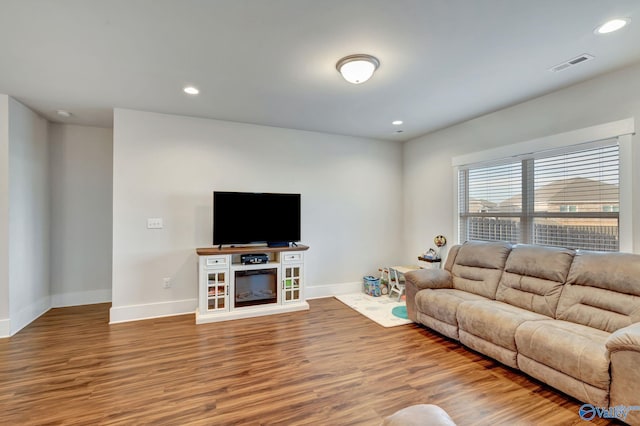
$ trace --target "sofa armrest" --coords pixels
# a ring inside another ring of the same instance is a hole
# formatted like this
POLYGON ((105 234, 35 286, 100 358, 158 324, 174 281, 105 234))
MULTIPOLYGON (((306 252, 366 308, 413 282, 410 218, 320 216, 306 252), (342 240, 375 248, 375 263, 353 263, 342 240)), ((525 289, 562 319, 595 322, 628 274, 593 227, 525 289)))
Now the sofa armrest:
POLYGON ((640 323, 634 323, 615 332, 606 340, 606 348, 610 351, 611 369, 610 400, 610 407, 618 406, 633 407, 637 407, 630 411, 624 421, 626 423, 632 425, 640 425, 640 380, 640 369, 637 368, 640 364, 640 323))
POLYGON ((420 290, 428 288, 434 289, 443 288, 453 288, 452 279, 451 275, 448 271, 440 269, 420 269, 405 273, 406 284, 415 286, 416 289, 420 290))
POLYGON ((448 271, 439 269, 421 269, 405 273, 405 286, 406 302, 408 318, 417 323, 417 311, 415 303, 416 294, 421 290, 426 289, 451 288, 453 287, 451 274, 448 271))
POLYGON ((631 351, 640 352, 640 321, 618 330, 611 334, 606 342, 606 346, 610 353, 618 351, 631 351))

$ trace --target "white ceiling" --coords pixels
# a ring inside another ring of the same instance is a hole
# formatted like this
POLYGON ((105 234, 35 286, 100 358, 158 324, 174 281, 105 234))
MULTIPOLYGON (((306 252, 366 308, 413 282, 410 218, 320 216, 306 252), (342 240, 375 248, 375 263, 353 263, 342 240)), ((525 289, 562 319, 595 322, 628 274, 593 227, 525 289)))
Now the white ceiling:
POLYGON ((112 109, 118 107, 391 140, 406 140, 558 89, 640 60, 640 0, 97 0, 0 0, 0 91, 18 99, 52 121, 107 127, 113 126, 112 109), (338 58, 355 53, 369 53, 380 59, 381 66, 371 80, 358 86, 345 82, 334 68, 338 58), (631 25, 616 33, 596 37, 594 28, 608 19, 623 16, 632 18, 631 25), (547 71, 550 67, 584 53, 593 54, 596 59, 558 73, 547 71), (189 83, 201 89, 199 97, 188 97, 181 89, 189 83), (67 119, 55 115, 57 109, 70 110, 74 115, 67 119), (405 120, 400 134, 390 122, 397 119, 405 120))

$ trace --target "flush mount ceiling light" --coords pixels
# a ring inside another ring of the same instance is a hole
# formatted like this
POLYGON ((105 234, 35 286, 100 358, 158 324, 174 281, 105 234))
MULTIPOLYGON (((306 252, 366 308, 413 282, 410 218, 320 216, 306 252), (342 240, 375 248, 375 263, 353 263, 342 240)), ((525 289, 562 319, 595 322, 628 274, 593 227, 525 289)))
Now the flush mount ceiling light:
POLYGON ((199 89, 198 89, 195 87, 191 86, 187 86, 182 90, 186 93, 190 95, 195 95, 199 94, 199 89))
POLYGON ((365 82, 370 79, 374 72, 379 66, 380 64, 378 59, 370 55, 362 54, 355 54, 344 57, 336 63, 336 68, 341 74, 346 81, 355 84, 360 84, 365 82))
POLYGON ((629 18, 616 18, 605 23, 596 28, 594 32, 597 34, 607 34, 618 30, 622 28, 628 24, 630 20, 629 18))
POLYGON ((67 118, 71 117, 72 115, 71 113, 65 110, 57 110, 56 112, 59 116, 67 118))
POLYGON ((392 122, 392 125, 396 125, 396 126, 404 124, 403 123, 403 121, 401 120, 396 120, 392 122))

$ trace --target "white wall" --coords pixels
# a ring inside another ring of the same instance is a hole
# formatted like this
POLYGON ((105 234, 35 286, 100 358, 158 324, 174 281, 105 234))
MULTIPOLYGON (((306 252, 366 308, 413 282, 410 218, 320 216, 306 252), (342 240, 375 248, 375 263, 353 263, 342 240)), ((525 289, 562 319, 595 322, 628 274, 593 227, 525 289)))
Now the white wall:
POLYGON ((9 180, 9 142, 8 121, 9 99, 7 95, 0 94, 0 337, 6 337, 10 335, 9 304, 9 273, 8 269, 9 259, 8 255, 9 221, 8 217, 9 213, 9 194, 8 190, 9 180))
POLYGON ((50 308, 50 255, 49 251, 50 229, 49 153, 47 135, 47 121, 10 97, 9 102, 9 263, 9 304, 12 334, 18 331, 50 308))
POLYGON ((98 303, 111 301, 112 212, 113 129, 60 124, 50 124, 49 131, 51 178, 51 294, 53 307, 98 303))
POLYGON ((330 294, 343 288, 358 288, 363 275, 377 273, 377 266, 400 261, 402 248, 402 147, 397 143, 295 130, 117 109, 114 113, 113 260, 113 296, 112 321, 191 311, 195 310, 197 294, 196 248, 212 246, 212 191, 217 190, 302 193, 302 241, 311 247, 306 256, 308 295, 330 294), (159 217, 164 218, 164 230, 146 230, 146 218, 159 217), (163 277, 172 277, 173 287, 167 290, 162 288, 163 277))
MULTIPOLYGON (((454 202, 454 177, 451 160, 455 156, 525 141, 631 117, 640 118, 640 63, 593 79, 521 104, 459 124, 405 143, 404 147, 405 257, 411 258, 433 244, 432 240, 435 235, 441 233, 447 236, 453 236, 455 219, 454 202)), ((640 182, 640 149, 637 136, 633 135, 633 152, 633 218, 634 252, 640 252, 640 187, 634 182, 640 182)))

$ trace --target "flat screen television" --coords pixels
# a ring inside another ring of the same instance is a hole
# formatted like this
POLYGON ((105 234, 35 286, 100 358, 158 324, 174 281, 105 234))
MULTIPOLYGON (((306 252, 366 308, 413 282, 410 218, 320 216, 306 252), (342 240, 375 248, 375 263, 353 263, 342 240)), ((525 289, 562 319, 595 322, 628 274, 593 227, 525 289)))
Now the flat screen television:
POLYGON ((213 191, 213 245, 234 244, 264 243, 280 246, 287 245, 291 242, 298 242, 301 238, 300 204, 301 198, 300 194, 266 193, 228 192, 213 191))

